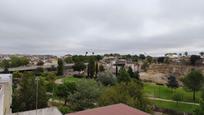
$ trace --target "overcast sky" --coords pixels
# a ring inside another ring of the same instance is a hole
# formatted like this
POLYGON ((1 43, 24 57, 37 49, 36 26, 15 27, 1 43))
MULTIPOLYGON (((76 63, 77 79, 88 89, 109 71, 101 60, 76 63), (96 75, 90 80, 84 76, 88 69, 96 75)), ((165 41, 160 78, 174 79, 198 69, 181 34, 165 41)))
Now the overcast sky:
POLYGON ((53 54, 57 55, 72 54, 84 54, 86 51, 98 53, 109 53, 114 52, 126 54, 130 53, 133 54, 144 53, 150 55, 160 55, 166 52, 182 52, 186 51, 193 52, 199 52, 204 50, 204 0, 0 0, 0 53, 15 53, 38 54, 53 54))

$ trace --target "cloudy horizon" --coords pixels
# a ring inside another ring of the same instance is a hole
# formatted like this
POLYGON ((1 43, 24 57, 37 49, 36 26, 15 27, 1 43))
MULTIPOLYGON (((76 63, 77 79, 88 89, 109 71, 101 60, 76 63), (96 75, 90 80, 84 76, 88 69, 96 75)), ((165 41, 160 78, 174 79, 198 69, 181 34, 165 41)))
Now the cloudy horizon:
POLYGON ((182 52, 189 51, 187 52, 197 53, 204 50, 204 0, 141 0, 80 0, 4 0, 0 0, 0 54, 18 53, 21 54, 51 54, 55 55, 74 54, 84 54, 86 51, 91 52, 95 52, 96 54, 111 53, 134 54, 138 54, 143 53, 149 55, 162 55, 168 52, 182 52))

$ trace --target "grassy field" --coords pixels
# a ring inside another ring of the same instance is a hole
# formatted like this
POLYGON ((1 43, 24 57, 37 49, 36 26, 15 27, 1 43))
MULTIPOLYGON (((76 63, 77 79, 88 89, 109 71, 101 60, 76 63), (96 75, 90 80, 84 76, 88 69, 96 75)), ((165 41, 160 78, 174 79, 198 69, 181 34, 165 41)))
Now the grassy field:
POLYGON ((63 78, 63 81, 66 82, 76 82, 80 80, 79 78, 76 78, 72 76, 67 77, 63 78))
POLYGON ((151 102, 154 103, 157 107, 165 109, 169 109, 182 112, 188 112, 192 113, 198 106, 199 105, 194 105, 188 104, 178 103, 178 104, 175 102, 166 102, 158 100, 155 100, 151 102))
MULTIPOLYGON (((182 94, 183 96, 183 101, 189 102, 193 102, 193 93, 189 91, 189 92, 185 90, 182 88, 178 88, 174 90, 171 90, 173 89, 166 87, 168 86, 162 86, 150 83, 145 83, 144 88, 144 92, 145 92, 147 96, 160 98, 165 99, 166 99, 172 100, 172 97, 174 93, 178 92, 182 94)), ((200 96, 201 95, 200 92, 197 92, 196 95, 196 102, 199 102, 200 96)))

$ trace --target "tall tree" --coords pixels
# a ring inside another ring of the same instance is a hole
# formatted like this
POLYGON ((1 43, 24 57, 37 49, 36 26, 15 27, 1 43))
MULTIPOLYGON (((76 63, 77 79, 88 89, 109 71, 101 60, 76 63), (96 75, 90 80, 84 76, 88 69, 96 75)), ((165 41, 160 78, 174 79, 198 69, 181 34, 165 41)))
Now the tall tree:
POLYGON ((63 75, 64 73, 64 63, 62 59, 60 57, 58 60, 57 75, 63 75))
POLYGON ((184 85, 184 86, 193 91, 193 99, 195 103, 195 99, 196 91, 199 91, 202 87, 204 79, 202 72, 198 70, 194 70, 194 68, 184 79, 183 81, 184 85))
POLYGON ((92 57, 89 61, 88 68, 88 73, 89 73, 88 77, 90 78, 94 78, 95 70, 95 61, 92 57))
POLYGON ((204 52, 200 52, 200 56, 204 56, 204 52))
MULTIPOLYGON (((36 108, 36 94, 37 88, 36 84, 37 82, 33 73, 29 72, 26 73, 25 72, 21 78, 21 82, 19 84, 19 88, 16 90, 14 90, 12 108, 13 112, 18 112, 23 111, 32 110, 36 108)), ((37 98, 38 104, 38 108, 42 108, 47 107, 48 98, 47 97, 46 92, 46 88, 43 78, 42 80, 40 76, 40 80, 38 80, 38 100, 37 98)))
POLYGON ((173 89, 176 88, 180 87, 179 86, 179 85, 178 81, 177 81, 175 76, 171 75, 168 77, 168 81, 167 86, 173 89))
POLYGON ((187 51, 183 53, 185 54, 183 55, 188 56, 188 52, 187 51))
POLYGON ((118 80, 118 82, 129 82, 131 80, 130 77, 129 73, 124 69, 126 68, 121 68, 119 72, 119 75, 117 76, 118 80))

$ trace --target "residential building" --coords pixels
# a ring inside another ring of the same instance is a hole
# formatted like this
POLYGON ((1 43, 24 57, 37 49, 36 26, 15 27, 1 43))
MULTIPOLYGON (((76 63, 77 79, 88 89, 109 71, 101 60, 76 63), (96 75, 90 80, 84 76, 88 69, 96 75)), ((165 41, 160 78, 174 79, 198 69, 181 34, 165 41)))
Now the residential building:
POLYGON ((10 74, 0 74, 0 115, 4 115, 12 113, 11 112, 12 96, 12 75, 10 74))
POLYGON ((55 107, 51 107, 49 108, 45 108, 36 110, 32 110, 23 112, 19 112, 10 114, 11 115, 62 115, 62 113, 55 107))

